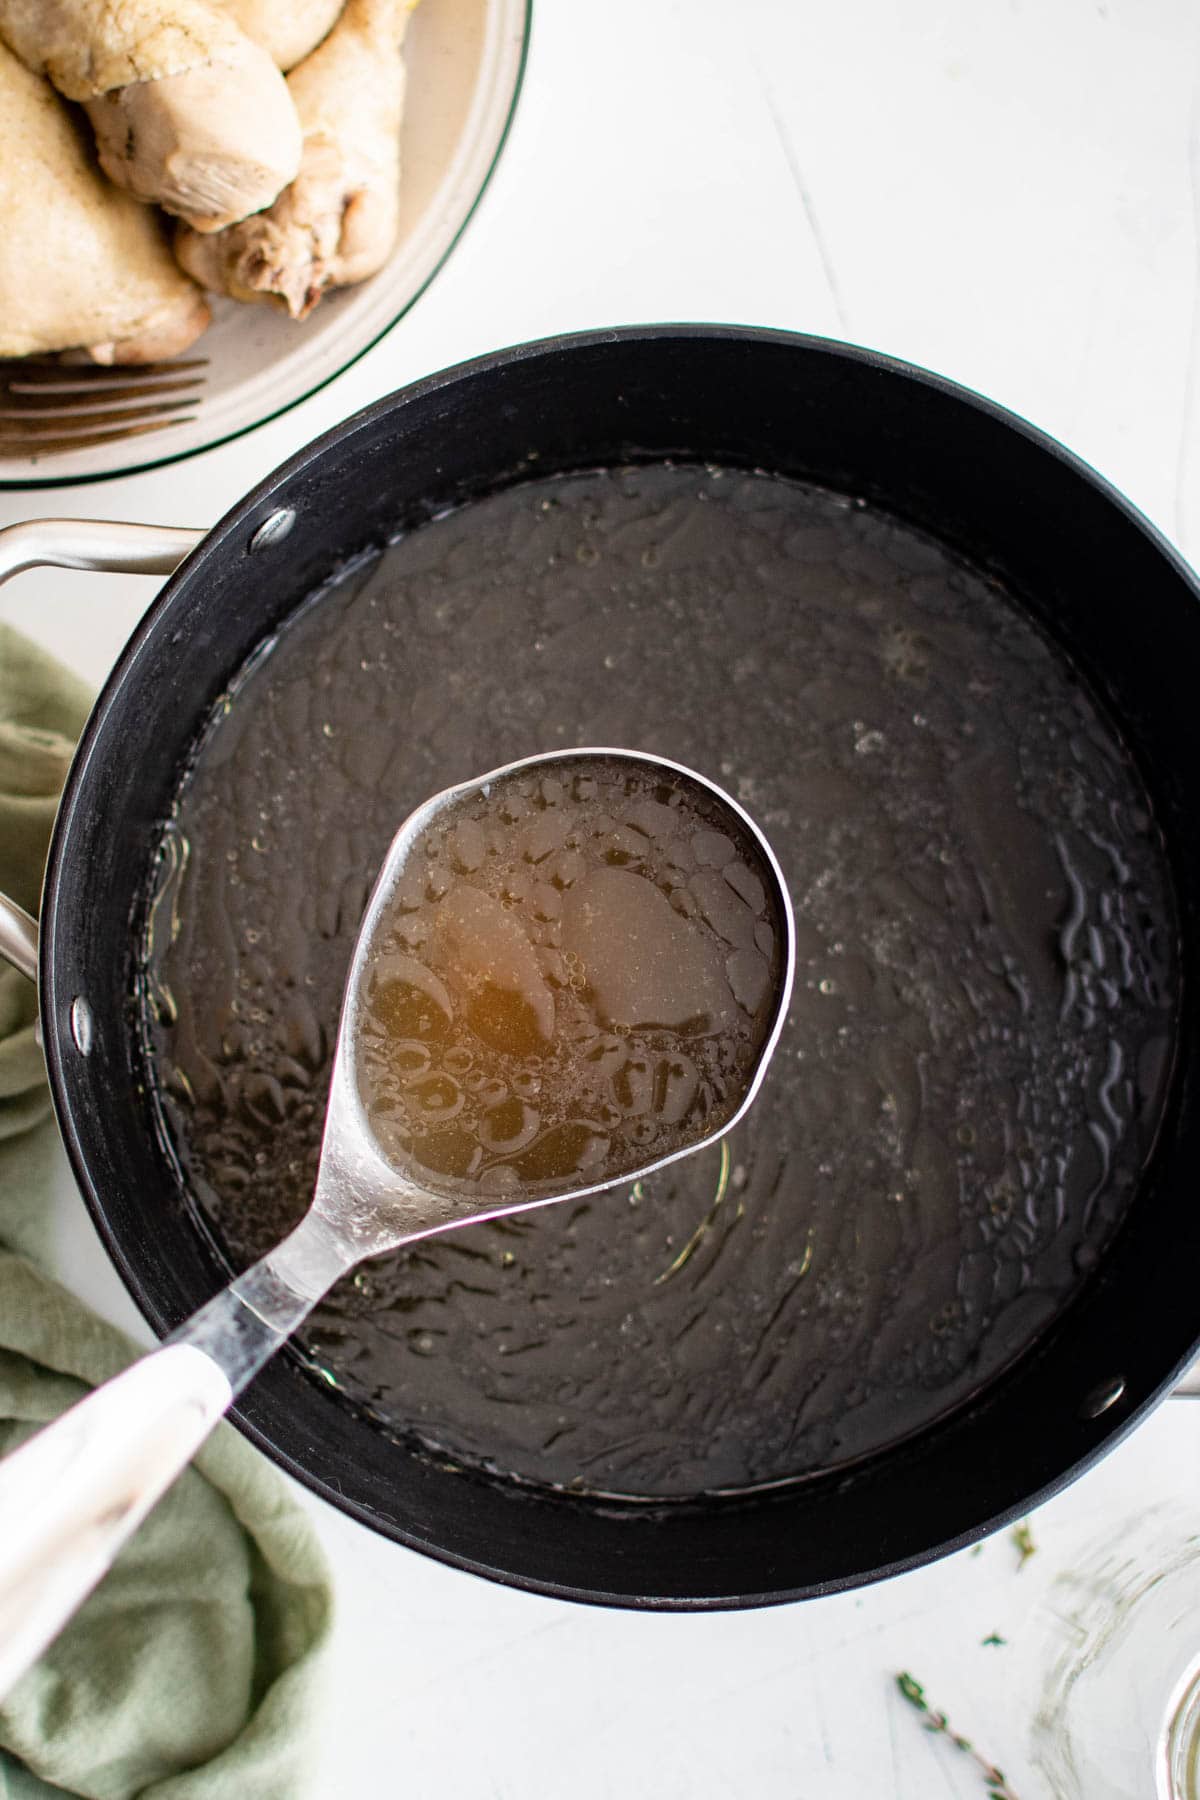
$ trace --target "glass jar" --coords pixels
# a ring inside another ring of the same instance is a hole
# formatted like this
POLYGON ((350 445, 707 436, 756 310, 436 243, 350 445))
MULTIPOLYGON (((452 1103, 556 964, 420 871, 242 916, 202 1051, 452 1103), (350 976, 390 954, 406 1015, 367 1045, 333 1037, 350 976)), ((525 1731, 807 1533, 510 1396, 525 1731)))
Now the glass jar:
POLYGON ((1057 1800, 1200 1800, 1200 1515, 1174 1505, 1150 1508, 1109 1528, 1102 1539, 1095 1539, 1049 1584, 1034 1621, 1038 1686, 1032 1730, 1031 1758, 1057 1800))

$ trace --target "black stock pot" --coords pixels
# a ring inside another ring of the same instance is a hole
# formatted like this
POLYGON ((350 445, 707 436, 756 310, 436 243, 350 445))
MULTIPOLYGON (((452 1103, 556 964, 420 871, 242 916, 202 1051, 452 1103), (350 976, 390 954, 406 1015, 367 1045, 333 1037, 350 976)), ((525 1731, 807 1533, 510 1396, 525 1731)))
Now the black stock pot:
MULTIPOLYGON (((192 547, 138 627, 94 708, 68 781, 49 857, 37 950, 42 1024, 55 1105, 73 1167, 99 1231, 132 1296, 156 1332, 165 1334, 217 1290, 228 1275, 185 1204, 141 1088, 133 1013, 133 923, 163 819, 197 731, 234 673, 298 603, 349 558, 449 506, 538 475, 667 456, 777 472, 875 503, 1001 577, 1061 643, 1116 720, 1141 772, 1168 848, 1181 939, 1174 1075, 1156 1148, 1118 1234, 1082 1288, 1015 1364, 937 1424, 857 1465, 757 1495, 639 1506, 566 1495, 459 1470, 387 1437, 283 1354, 256 1381, 232 1416, 247 1436, 293 1476, 372 1529, 466 1569, 559 1596, 644 1607, 744 1606, 820 1594, 886 1576, 958 1547, 1011 1519, 1085 1469, 1167 1392, 1194 1353, 1200 1329, 1194 1271, 1200 1264, 1200 1119, 1194 1091, 1200 846, 1186 784, 1200 759, 1200 616, 1195 578, 1139 515, 1095 474, 1021 421, 931 375, 852 348, 776 332, 688 325, 603 331, 506 350, 431 378, 376 403, 290 459, 192 547)), ((168 570, 193 536, 133 528, 42 524, 0 534, 0 571, 38 561, 168 570)), ((35 940, 10 915, 2 942, 31 967, 35 940)))

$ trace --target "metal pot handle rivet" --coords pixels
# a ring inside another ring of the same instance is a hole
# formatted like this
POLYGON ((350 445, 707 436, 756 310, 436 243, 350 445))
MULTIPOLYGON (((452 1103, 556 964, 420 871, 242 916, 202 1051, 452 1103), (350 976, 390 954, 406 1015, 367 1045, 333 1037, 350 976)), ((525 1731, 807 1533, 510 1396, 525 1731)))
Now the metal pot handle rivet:
POLYGON ((296 523, 296 514, 293 508, 284 508, 272 512, 256 529, 250 539, 248 549, 250 553, 256 553, 279 543, 289 535, 296 523))
POLYGON ((90 1054, 94 1039, 94 1018, 87 1000, 82 996, 76 996, 72 1002, 69 1011, 69 1025, 72 1038, 79 1052, 84 1056, 90 1054))
POLYGON ((1080 1416, 1085 1419, 1098 1418, 1120 1400, 1125 1393, 1126 1385, 1125 1377, 1113 1376, 1099 1383, 1087 1394, 1080 1408, 1080 1416))

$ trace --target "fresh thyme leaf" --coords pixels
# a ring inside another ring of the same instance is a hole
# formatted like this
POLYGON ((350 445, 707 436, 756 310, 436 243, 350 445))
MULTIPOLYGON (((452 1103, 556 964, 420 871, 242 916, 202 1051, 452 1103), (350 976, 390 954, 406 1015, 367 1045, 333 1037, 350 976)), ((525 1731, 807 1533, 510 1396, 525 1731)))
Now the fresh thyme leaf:
POLYGON ((906 1700, 923 1711, 927 1709, 923 1689, 909 1673, 899 1673, 896 1678, 899 1690, 906 1700))
POLYGON ((946 1715, 930 1706, 923 1687, 910 1673, 900 1672, 895 1677, 897 1687, 903 1698, 924 1715, 923 1726, 929 1732, 946 1736, 957 1749, 971 1757, 981 1771, 986 1787, 988 1800, 1018 1800, 1001 1770, 981 1755, 968 1738, 951 1729, 946 1715))
POLYGON ((1023 1568, 1026 1562, 1036 1551, 1037 1547, 1033 1539, 1029 1520, 1024 1520, 1010 1532, 1011 1538, 1019 1553, 1018 1572, 1023 1568))

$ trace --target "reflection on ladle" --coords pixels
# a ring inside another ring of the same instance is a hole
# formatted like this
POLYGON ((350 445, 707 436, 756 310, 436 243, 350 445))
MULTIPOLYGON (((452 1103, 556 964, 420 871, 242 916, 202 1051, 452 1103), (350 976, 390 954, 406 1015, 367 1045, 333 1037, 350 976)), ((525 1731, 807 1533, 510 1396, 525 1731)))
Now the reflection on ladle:
POLYGON ((435 1234, 629 1183, 720 1138, 750 1107, 784 1024, 793 976, 794 930, 788 891, 771 848, 741 807, 702 776, 666 760, 608 748, 532 756, 438 795, 413 812, 393 839, 361 924, 345 992, 314 1199, 302 1221, 276 1249, 232 1282, 152 1354, 92 1394, 0 1465, 0 1696, 42 1651, 225 1410, 339 1277, 361 1261, 435 1234), (678 883, 681 845, 701 874, 678 883))

